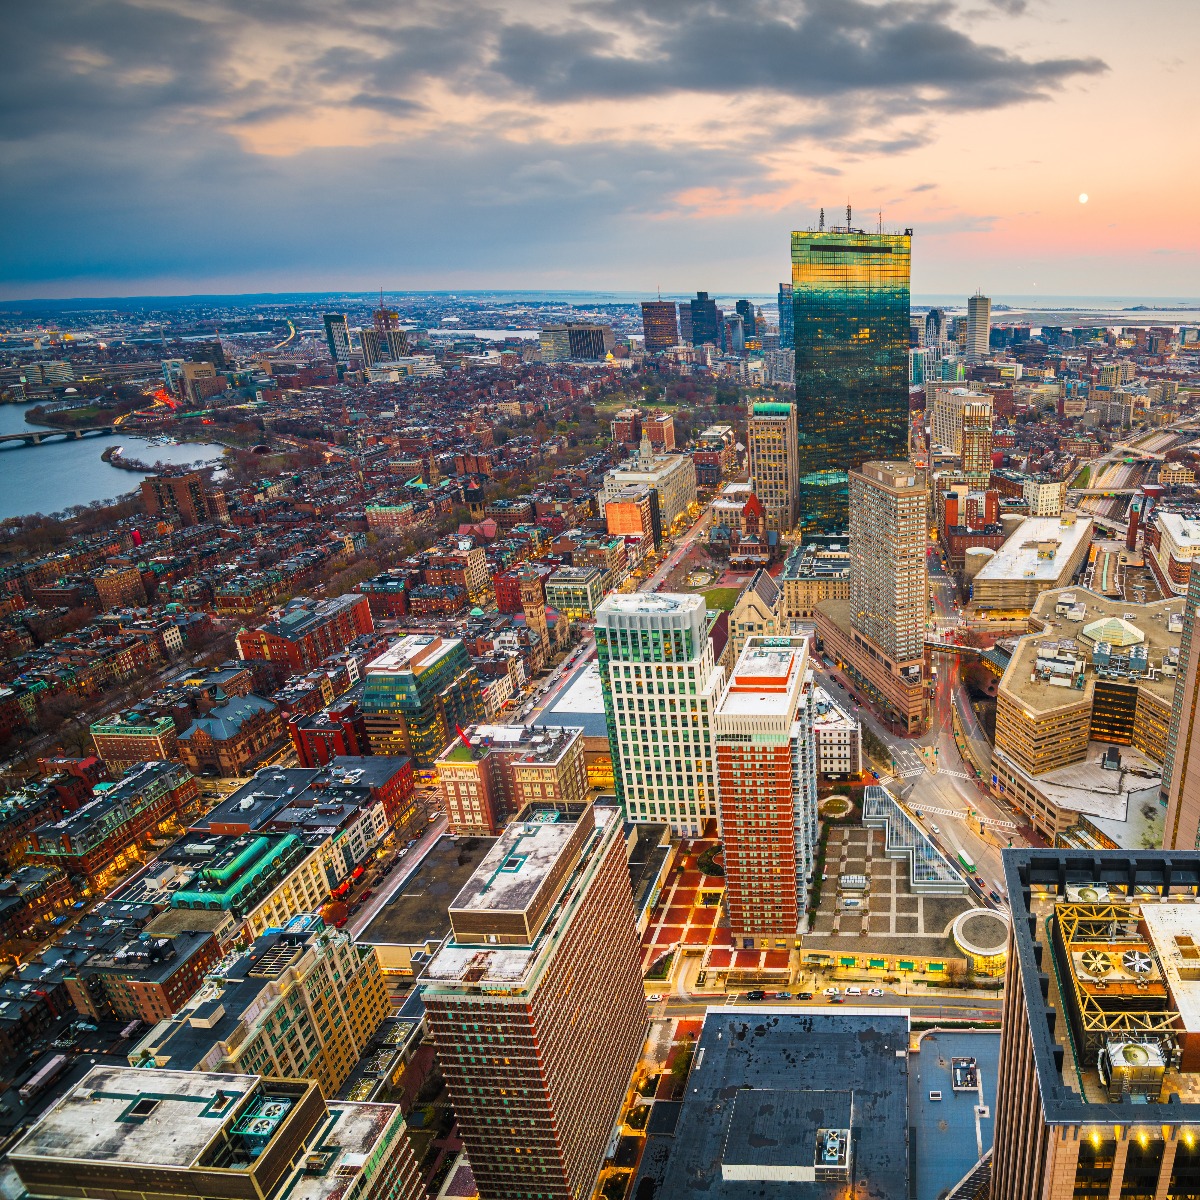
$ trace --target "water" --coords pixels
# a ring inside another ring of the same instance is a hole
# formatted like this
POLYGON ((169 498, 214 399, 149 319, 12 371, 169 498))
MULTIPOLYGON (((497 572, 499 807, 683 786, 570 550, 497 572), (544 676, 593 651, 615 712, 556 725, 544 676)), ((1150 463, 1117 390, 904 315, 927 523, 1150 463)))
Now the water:
MULTIPOLYGON (((54 440, 32 448, 20 443, 0 443, 0 519, 36 513, 50 514, 95 501, 109 501, 137 488, 145 474, 122 470, 100 460, 105 447, 119 443, 127 456, 149 463, 160 462, 183 464, 214 461, 222 458, 223 446, 204 444, 161 445, 118 431, 111 435, 92 435, 77 441, 54 440)), ((25 432, 34 427, 23 420, 27 404, 0 404, 0 434, 25 432)))

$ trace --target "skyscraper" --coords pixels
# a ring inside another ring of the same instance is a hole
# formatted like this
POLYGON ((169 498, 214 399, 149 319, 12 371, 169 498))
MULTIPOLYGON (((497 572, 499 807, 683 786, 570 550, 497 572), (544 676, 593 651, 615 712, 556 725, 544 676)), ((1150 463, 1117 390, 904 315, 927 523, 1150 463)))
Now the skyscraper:
POLYGON ((390 362, 406 356, 411 352, 406 333, 398 328, 376 329, 363 329, 359 330, 359 338, 365 364, 369 367, 381 362, 390 362))
POLYGON ((715 664, 703 597, 693 594, 635 593, 608 595, 596 610, 596 642, 617 797, 631 821, 667 822, 678 836, 698 836, 707 819, 718 817, 711 739, 711 713, 725 678, 725 669, 715 664))
POLYGON ((336 364, 345 365, 351 360, 351 338, 346 314, 325 313, 323 319, 327 342, 331 358, 336 364))
POLYGON ((795 406, 789 402, 752 400, 749 406, 747 441, 751 477, 757 495, 765 510, 767 529, 781 533, 789 531, 795 524, 798 514, 797 426, 795 406))
POLYGON ((989 354, 991 299, 977 293, 968 299, 968 309, 965 352, 968 363, 978 363, 984 361, 989 354))
POLYGON ((805 531, 846 529, 848 517, 848 472, 868 460, 900 459, 907 455, 909 313, 911 233, 877 234, 847 228, 792 233, 791 241, 800 488, 800 521, 805 531))
POLYGON ((743 949, 791 949, 806 905, 817 835, 816 752, 810 694, 806 693, 807 639, 750 637, 739 657, 713 715, 727 899, 735 947, 743 949))
POLYGON ((744 337, 751 338, 757 336, 757 327, 754 307, 748 299, 741 299, 735 302, 735 311, 742 318, 744 337))
POLYGON ((590 1196, 645 1037, 647 1020, 639 957, 639 943, 620 813, 616 808, 543 802, 527 806, 498 840, 448 908, 453 933, 426 969, 422 999, 480 1195, 488 1200, 585 1200, 590 1196))
POLYGON ((672 348, 680 343, 676 304, 672 301, 657 300, 641 302, 645 350, 650 353, 672 348))
POLYGON ((778 290, 778 302, 780 339, 779 344, 779 349, 794 349, 795 343, 794 331, 793 286, 789 283, 780 283, 778 290))
POLYGON ((852 626, 892 661, 910 661, 923 656, 928 587, 926 558, 927 530, 927 497, 924 481, 909 462, 868 462, 850 473, 850 593, 852 626))
POLYGON ((724 343, 723 348, 726 353, 740 355, 744 353, 746 336, 743 318, 736 313, 723 318, 722 325, 723 339, 724 343))
POLYGON ((1106 1197, 1186 1200, 1200 1195, 1200 982, 1197 978, 1195 893, 1200 885, 1200 855, 1180 852, 1053 849, 1005 850, 1004 873, 1011 913, 996 1089, 990 1189, 990 1200, 1101 1200, 1106 1197))
POLYGON ((963 408, 961 464, 963 472, 968 476, 971 482, 985 487, 990 478, 992 464, 993 428, 993 410, 990 398, 981 398, 967 403, 963 408))
POLYGON ((943 310, 939 308, 932 308, 925 316, 925 328, 924 345, 939 351, 944 348, 946 341, 946 322, 943 310))
POLYGON ((1193 569, 1190 574, 1180 646, 1179 669, 1174 691, 1162 780, 1162 795, 1168 800, 1162 846, 1166 850, 1200 850, 1200 738, 1196 738, 1197 728, 1197 709, 1200 702, 1200 652, 1196 647, 1197 624, 1200 620, 1200 570, 1193 569))
POLYGON ((720 330, 722 319, 715 300, 710 299, 707 292, 698 291, 696 298, 690 301, 691 327, 691 343, 698 346, 708 343, 720 346, 720 330))
POLYGON ((579 323, 544 326, 539 335, 542 361, 603 361, 615 345, 615 339, 611 326, 604 324, 579 323))

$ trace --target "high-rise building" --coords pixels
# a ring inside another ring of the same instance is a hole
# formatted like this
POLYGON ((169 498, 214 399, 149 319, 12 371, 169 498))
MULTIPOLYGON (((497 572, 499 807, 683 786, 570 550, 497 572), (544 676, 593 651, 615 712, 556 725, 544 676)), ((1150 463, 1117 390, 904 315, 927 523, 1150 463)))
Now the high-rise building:
POLYGON ((348 933, 325 927, 319 916, 303 914, 257 938, 247 952, 209 974, 192 1000, 173 1016, 159 1022, 128 1055, 132 1066, 261 1074, 277 1077, 315 1079, 326 1094, 337 1094, 389 1012, 389 999, 374 947, 356 945, 348 933))
POLYGON ((325 313, 323 319, 327 343, 331 358, 336 364, 343 365, 350 361, 352 350, 351 337, 346 314, 325 313))
POLYGON ((722 316, 714 300, 710 298, 707 292, 698 291, 696 298, 690 301, 691 331, 692 344, 698 346, 708 343, 719 346, 721 341, 721 332, 722 316))
POLYGON ((671 348, 679 344, 680 340, 677 316, 677 307, 675 301, 665 301, 661 300, 646 301, 641 304, 642 313, 645 350, 649 353, 671 348))
POLYGON ((212 488, 204 474, 193 471, 182 475, 166 476, 154 476, 141 481, 142 498, 148 514, 176 520, 184 527, 208 522, 225 523, 229 521, 228 506, 224 490, 212 488))
POLYGON ((794 349, 795 342, 794 331, 793 286, 789 283, 780 283, 778 289, 779 333, 779 350, 794 349))
POLYGON ((406 357, 412 352, 406 333, 398 328, 380 329, 363 329, 359 330, 359 338, 365 366, 370 367, 382 362, 389 362, 406 357))
POLYGON ((540 343, 542 360, 546 362, 567 361, 603 361, 616 344, 611 326, 604 324, 568 323, 546 326, 541 330, 540 343))
POLYGON ((744 337, 752 338, 758 335, 754 305, 746 299, 740 299, 735 304, 735 311, 742 319, 744 337))
POLYGON ((910 661, 923 656, 928 592, 926 550, 928 534, 927 495, 923 479, 909 462, 868 462, 850 474, 850 585, 851 625, 892 661, 910 661))
POLYGON ((655 454, 644 430, 642 448, 638 457, 630 459, 605 474, 603 487, 599 499, 602 512, 610 498, 619 498, 629 486, 646 486, 657 493, 663 529, 669 530, 676 520, 686 515, 690 507, 697 499, 696 467, 689 454, 655 454))
POLYGON ((849 228, 791 233, 795 351, 795 377, 799 446, 800 520, 804 531, 845 531, 848 521, 848 472, 866 461, 898 459, 908 455, 908 360, 911 230, 900 234, 873 234, 849 228))
POLYGON ((1162 795, 1167 802, 1163 841, 1164 850, 1200 850, 1200 738, 1195 737, 1200 703, 1200 650, 1195 649, 1197 625, 1200 620, 1200 570, 1191 570, 1184 612, 1179 654, 1179 672, 1175 682, 1162 779, 1162 795))
POLYGON ((924 346, 939 351, 945 347, 947 334, 945 314, 941 308, 933 308, 926 314, 925 323, 924 346))
POLYGON ((1184 1200, 1200 1195, 1200 976, 1197 968, 1195 895, 1200 888, 1200 855, 1185 852, 1076 850, 1056 848, 1004 851, 1004 872, 1011 914, 996 1090, 990 1188, 990 1200, 1079 1200, 1110 1197, 1184 1200))
POLYGON ((723 348, 727 353, 740 355, 745 352, 746 337, 743 319, 739 314, 735 313, 724 317, 722 323, 722 330, 724 342, 723 348))
POLYGON ((991 398, 982 392, 972 391, 958 382, 929 382, 926 389, 927 409, 929 413, 930 435, 934 445, 954 455, 961 455, 963 451, 962 439, 965 409, 970 404, 987 403, 990 413, 992 405, 991 398))
POLYGON ((965 352, 968 363, 980 363, 988 357, 989 351, 991 311, 991 299, 977 293, 968 299, 968 313, 966 325, 966 335, 965 352))
POLYGON ((591 1193, 648 1029, 637 933, 620 812, 616 808, 543 802, 526 807, 495 844, 449 907, 452 933, 424 972, 423 993, 426 1015, 480 1195, 488 1200, 585 1200, 591 1193))
POLYGON ((316 1082, 238 1074, 148 1070, 109 1063, 93 1067, 29 1128, 7 1157, 28 1196, 37 1200, 90 1197, 99 1193, 116 1200, 152 1195, 168 1200, 251 1196, 259 1200, 416 1200, 426 1194, 400 1107, 392 1104, 325 1101, 316 1082))
POLYGON ((422 767, 431 767, 454 734, 455 726, 477 722, 483 714, 478 676, 461 639, 422 634, 406 635, 366 666, 361 703, 373 755, 409 754, 422 767))
POLYGON ((963 409, 961 464, 963 471, 973 483, 984 486, 989 482, 992 464, 993 428, 993 411, 990 399, 969 402, 963 409))
POLYGON ((685 346, 693 345, 692 336, 692 312, 690 303, 682 302, 678 306, 678 314, 680 343, 685 346))
POLYGON ((796 523, 799 507, 798 455, 796 409, 790 402, 751 400, 749 407, 747 441, 751 477, 756 495, 764 507, 767 529, 780 533, 788 532, 796 523))
POLYGON ((724 856, 726 895, 735 947, 746 949, 792 949, 805 910, 817 836, 817 780, 811 685, 806 685, 807 639, 750 637, 731 671, 713 717, 724 856))
POLYGON ((724 681, 725 669, 715 664, 703 597, 693 594, 637 593, 608 595, 596 610, 596 637, 600 674, 617 795, 630 821, 667 822, 678 836, 698 836, 707 820, 718 817, 712 746, 712 711, 724 681))

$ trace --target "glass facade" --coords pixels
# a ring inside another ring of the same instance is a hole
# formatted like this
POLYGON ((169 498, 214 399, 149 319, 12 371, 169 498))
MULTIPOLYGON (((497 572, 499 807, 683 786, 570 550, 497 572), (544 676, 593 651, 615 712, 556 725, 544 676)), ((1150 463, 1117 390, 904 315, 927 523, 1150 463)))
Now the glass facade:
POLYGON ((835 229, 792 233, 791 247, 796 398, 799 448, 800 525, 805 532, 844 531, 848 523, 848 471, 866 461, 905 459, 908 454, 908 369, 911 233, 879 234, 835 229))

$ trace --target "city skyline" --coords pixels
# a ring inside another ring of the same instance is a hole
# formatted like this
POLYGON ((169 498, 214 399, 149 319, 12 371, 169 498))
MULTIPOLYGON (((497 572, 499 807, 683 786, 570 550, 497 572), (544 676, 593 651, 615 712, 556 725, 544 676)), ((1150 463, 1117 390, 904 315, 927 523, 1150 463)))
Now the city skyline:
POLYGON ((70 13, 27 13, 7 31, 14 61, 2 215, 21 232, 0 264, 6 297, 376 287, 381 272, 405 288, 475 286, 688 291, 699 264, 740 292, 769 290, 785 258, 784 235, 851 201, 863 224, 915 228, 914 292, 1166 296, 1189 292, 1198 245, 1188 216, 1189 170, 1176 152, 1169 122, 1146 124, 1142 109, 1183 110, 1189 83, 1174 49, 1194 41, 1198 13, 1183 4, 1159 0, 1135 26, 1116 3, 855 4, 754 4, 733 16, 714 6, 559 14, 528 0, 467 13, 430 6, 399 14, 358 6, 272 14, 269 21, 218 3, 203 14, 165 0, 144 11, 116 1, 70 13), (1129 172, 1120 153, 1100 153, 1086 130, 1099 128, 1110 146, 1137 139, 1139 171, 1129 172), (53 66, 58 84, 51 95, 32 84, 53 66))

